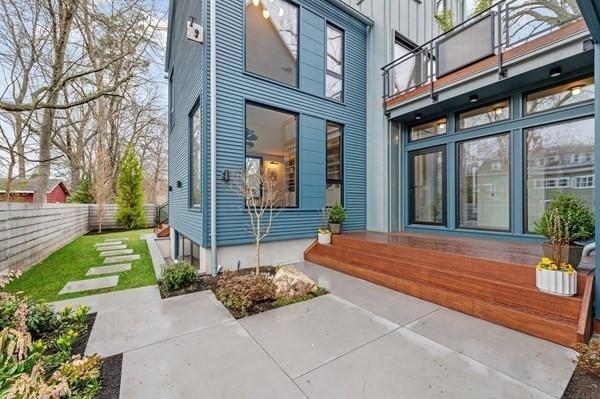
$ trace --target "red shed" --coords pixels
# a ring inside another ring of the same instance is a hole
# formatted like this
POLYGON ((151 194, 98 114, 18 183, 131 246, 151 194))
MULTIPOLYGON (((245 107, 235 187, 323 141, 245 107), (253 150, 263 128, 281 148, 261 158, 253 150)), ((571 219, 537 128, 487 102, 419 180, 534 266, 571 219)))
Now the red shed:
MULTIPOLYGON (((14 179, 11 184, 11 202, 33 202, 33 189, 34 183, 33 179, 14 179)), ((67 199, 70 194, 62 179, 49 179, 47 193, 47 203, 66 203, 67 199)), ((7 179, 0 179, 0 200, 4 200, 7 179)))

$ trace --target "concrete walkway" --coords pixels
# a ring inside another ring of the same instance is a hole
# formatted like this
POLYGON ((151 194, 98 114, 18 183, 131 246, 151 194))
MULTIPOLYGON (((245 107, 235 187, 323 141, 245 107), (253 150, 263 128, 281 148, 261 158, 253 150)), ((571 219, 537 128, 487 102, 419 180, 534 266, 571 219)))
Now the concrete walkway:
POLYGON ((97 352, 104 356, 124 352, 121 398, 283 398, 338 399, 458 398, 560 398, 573 372, 575 355, 572 350, 526 335, 309 263, 299 263, 299 267, 332 293, 316 299, 235 321, 210 292, 195 293, 162 301, 155 286, 59 302, 55 305, 89 303, 98 314, 88 347, 88 353, 97 352))

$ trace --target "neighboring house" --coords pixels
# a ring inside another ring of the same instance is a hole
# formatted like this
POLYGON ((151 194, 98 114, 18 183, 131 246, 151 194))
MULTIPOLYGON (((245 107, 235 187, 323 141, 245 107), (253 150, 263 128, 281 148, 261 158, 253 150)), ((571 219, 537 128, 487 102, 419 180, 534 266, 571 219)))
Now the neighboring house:
MULTIPOLYGON (((501 1, 480 15, 473 16, 477 2, 469 0, 219 0, 217 10, 217 219, 217 240, 222 266, 252 263, 241 203, 228 190, 222 177, 245 164, 273 168, 286 200, 269 240, 278 243, 266 258, 273 261, 299 259, 320 224, 320 208, 339 200, 349 211, 344 231, 369 230, 384 232, 442 233, 451 235, 539 242, 532 226, 556 191, 571 192, 594 205, 596 152, 594 54, 593 32, 600 36, 600 24, 590 0, 529 2, 520 0, 501 1), (442 36, 433 14, 443 9, 452 9, 455 28, 442 36), (584 20, 577 5, 589 7, 584 20)), ((169 192, 170 221, 177 241, 183 235, 203 268, 210 267, 209 162, 209 30, 207 1, 171 0, 166 68, 170 81, 169 192), (198 44, 185 39, 185 24, 192 17, 205 28, 205 44, 198 44)))
MULTIPOLYGON (((10 195, 11 202, 33 202, 34 190, 34 179, 16 179, 11 182, 10 195)), ((49 179, 48 182, 46 203, 66 203, 70 193, 62 179, 49 179)), ((5 201, 6 192, 5 192, 7 181, 6 179, 0 179, 0 200, 5 201)))

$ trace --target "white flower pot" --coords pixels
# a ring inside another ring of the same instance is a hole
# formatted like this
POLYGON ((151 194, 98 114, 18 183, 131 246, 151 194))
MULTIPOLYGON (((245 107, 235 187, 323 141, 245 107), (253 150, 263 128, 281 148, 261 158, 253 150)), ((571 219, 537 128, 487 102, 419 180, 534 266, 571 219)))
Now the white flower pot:
POLYGON ((318 240, 319 244, 326 245, 327 245, 331 243, 331 233, 321 234, 323 233, 318 233, 318 240))
POLYGON ((536 268, 536 287, 542 291, 552 294, 564 296, 573 296, 577 294, 577 272, 570 273, 561 271, 553 271, 544 269, 538 270, 536 268))

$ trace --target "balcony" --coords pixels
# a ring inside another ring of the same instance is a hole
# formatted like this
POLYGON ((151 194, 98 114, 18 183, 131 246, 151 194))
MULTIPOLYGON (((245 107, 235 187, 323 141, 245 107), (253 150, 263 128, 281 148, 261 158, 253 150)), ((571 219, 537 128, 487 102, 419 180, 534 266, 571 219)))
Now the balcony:
POLYGON ((528 56, 533 52, 587 31, 587 28, 575 1, 563 0, 501 0, 479 14, 473 16, 400 58, 383 67, 384 92, 383 97, 386 111, 415 99, 429 96, 435 102, 438 98, 438 92, 457 83, 486 72, 497 71, 500 78, 505 77, 510 63, 528 56))

